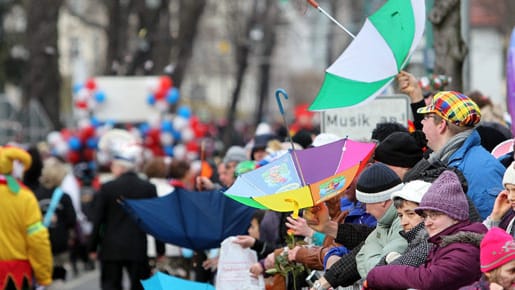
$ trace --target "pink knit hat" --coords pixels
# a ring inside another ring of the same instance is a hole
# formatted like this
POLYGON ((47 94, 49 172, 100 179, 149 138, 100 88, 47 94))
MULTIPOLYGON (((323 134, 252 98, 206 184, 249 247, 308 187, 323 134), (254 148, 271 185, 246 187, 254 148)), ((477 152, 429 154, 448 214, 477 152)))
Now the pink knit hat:
POLYGON ((481 271, 485 273, 497 268, 515 259, 515 244, 513 237, 500 228, 494 227, 486 233, 480 245, 480 257, 481 271))

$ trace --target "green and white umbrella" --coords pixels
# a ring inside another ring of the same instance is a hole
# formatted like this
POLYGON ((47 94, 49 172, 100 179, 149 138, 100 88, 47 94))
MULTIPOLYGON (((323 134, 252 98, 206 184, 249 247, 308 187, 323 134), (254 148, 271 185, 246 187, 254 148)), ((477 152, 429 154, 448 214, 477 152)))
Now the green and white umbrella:
POLYGON ((324 82, 316 98, 311 105, 309 109, 313 111, 353 106, 374 98, 384 90, 404 67, 417 46, 423 35, 426 17, 425 0, 389 0, 381 8, 368 18, 360 31, 347 48, 326 71, 324 82))

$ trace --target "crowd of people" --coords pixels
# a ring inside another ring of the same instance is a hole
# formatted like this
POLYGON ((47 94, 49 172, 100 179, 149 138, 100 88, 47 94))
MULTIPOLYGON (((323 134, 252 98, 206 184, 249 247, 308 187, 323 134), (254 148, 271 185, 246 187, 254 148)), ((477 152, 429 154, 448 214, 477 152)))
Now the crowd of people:
MULTIPOLYGON (((397 77, 400 91, 410 97, 414 128, 395 123, 379 123, 369 139, 376 143, 373 159, 361 161, 366 164, 349 186, 327 201, 302 210, 300 217, 293 218, 292 214, 258 209, 249 225, 248 234, 236 236, 233 242, 256 252, 259 261, 248 268, 251 276, 265 276, 267 289, 306 289, 319 290, 343 288, 352 289, 515 289, 515 164, 512 151, 497 159, 489 152, 500 142, 510 138, 506 121, 485 107, 494 106, 476 91, 469 96, 459 92, 442 90, 425 92, 413 75, 402 71, 397 77), (279 256, 303 271, 272 274, 270 270, 277 267, 279 256)), ((174 193, 174 189, 223 192, 234 184, 238 176, 267 164, 294 146, 298 149, 321 146, 338 140, 338 136, 319 132, 308 122, 294 126, 292 141, 265 124, 257 129, 255 136, 246 144, 228 146, 224 155, 210 160, 214 174, 210 177, 200 174, 201 166, 191 161, 158 156, 142 161, 137 151, 120 147, 113 150, 107 178, 95 190, 94 198, 86 213, 81 198, 81 188, 65 160, 31 148, 27 151, 11 146, 0 147, 0 242, 0 289, 28 289, 35 286, 57 289, 70 277, 68 264, 77 273, 77 263, 82 260, 84 269, 94 269, 96 260, 100 262, 100 289, 122 289, 124 268, 128 274, 130 289, 142 289, 140 280, 150 278, 152 271, 164 271, 170 274, 206 283, 214 283, 218 265, 218 250, 197 251, 166 244, 147 235, 120 205, 120 199, 147 199, 174 193)))

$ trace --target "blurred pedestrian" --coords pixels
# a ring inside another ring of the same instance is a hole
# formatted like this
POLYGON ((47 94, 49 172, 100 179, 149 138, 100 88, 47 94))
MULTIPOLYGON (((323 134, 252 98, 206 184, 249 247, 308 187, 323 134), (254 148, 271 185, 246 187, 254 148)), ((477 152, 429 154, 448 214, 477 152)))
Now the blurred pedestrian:
POLYGON ((121 146, 116 151, 110 167, 114 180, 102 184, 96 196, 93 220, 93 230, 89 246, 90 258, 97 259, 97 248, 99 252, 98 257, 101 263, 101 289, 106 290, 115 290, 122 289, 122 274, 124 269, 128 272, 131 290, 143 290, 140 280, 150 277, 150 269, 147 254, 147 242, 146 235, 135 222, 122 208, 117 200, 125 198, 132 199, 157 197, 156 187, 149 182, 140 178, 136 171, 136 164, 137 152, 128 146, 121 146))
POLYGON ((44 215, 43 224, 49 229, 52 252, 54 263, 52 275, 54 282, 60 281, 61 283, 66 280, 67 272, 65 266, 68 260, 72 236, 76 223, 76 214, 70 196, 59 186, 67 173, 65 164, 53 157, 44 160, 44 164, 40 178, 40 184, 35 193, 40 205, 41 210, 44 215))

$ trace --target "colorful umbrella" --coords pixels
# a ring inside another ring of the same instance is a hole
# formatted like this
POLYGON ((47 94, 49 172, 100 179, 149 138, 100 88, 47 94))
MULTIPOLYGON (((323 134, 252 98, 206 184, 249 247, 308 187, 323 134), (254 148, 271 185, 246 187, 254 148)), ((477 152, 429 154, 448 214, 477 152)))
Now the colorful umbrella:
POLYGON ((244 205, 229 198, 219 191, 210 191, 196 192, 177 187, 174 192, 161 197, 148 199, 125 199, 120 201, 124 208, 144 231, 150 234, 160 241, 192 249, 199 250, 218 248, 223 240, 230 236, 246 234, 255 209, 244 205))
POLYGON ((377 96, 386 88, 407 63, 423 35, 426 16, 425 11, 425 1, 417 0, 389 0, 377 11, 366 20, 364 25, 356 37, 334 63, 326 70, 325 79, 315 101, 310 105, 310 110, 322 110, 343 107, 350 107, 377 96))
POLYGON ((506 70, 507 92, 507 98, 508 110, 512 120, 511 125, 511 129, 514 136, 515 136, 515 28, 514 28, 511 35, 510 43, 508 48, 506 70))
POLYGON ((197 282, 183 279, 168 275, 161 272, 158 272, 148 279, 144 280, 140 280, 145 290, 173 290, 177 289, 184 290, 216 290, 211 284, 197 282))
POLYGON ((279 158, 255 170, 240 175, 235 182, 224 194, 240 202, 253 207, 271 209, 275 211, 286 212, 293 211, 295 215, 300 208, 311 207, 332 197, 348 187, 353 179, 366 163, 371 156, 376 143, 358 142, 345 138, 322 146, 301 150, 291 150, 279 158))

